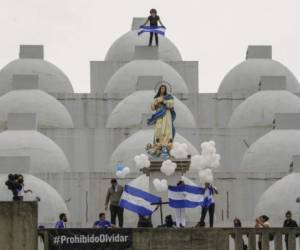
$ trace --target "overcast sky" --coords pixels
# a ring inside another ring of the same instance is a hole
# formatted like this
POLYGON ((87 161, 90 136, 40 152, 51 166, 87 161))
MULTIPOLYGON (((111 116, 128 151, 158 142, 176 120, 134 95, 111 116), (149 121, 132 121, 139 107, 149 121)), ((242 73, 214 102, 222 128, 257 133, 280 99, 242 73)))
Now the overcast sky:
POLYGON ((147 16, 150 8, 156 8, 163 22, 167 28, 167 35, 179 49, 184 60, 199 60, 199 92, 216 92, 223 77, 233 66, 244 60, 246 51, 248 45, 273 45, 273 58, 283 63, 300 79, 300 16, 300 0, 294 0, 161 0, 39 0, 0 0, 0 68, 18 56, 19 44, 43 44, 45 48, 45 58, 59 67, 68 75, 76 92, 89 92, 89 60, 104 60, 105 55, 111 44, 119 37, 130 29, 133 16, 147 16))

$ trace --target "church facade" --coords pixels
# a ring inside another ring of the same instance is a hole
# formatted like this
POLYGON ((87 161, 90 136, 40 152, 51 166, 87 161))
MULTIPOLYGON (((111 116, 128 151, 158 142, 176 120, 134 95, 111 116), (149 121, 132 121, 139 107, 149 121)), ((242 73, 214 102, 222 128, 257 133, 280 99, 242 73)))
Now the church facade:
MULTIPOLYGON (((221 80, 218 93, 198 93, 198 86, 205 83, 198 82, 198 63, 194 61, 184 61, 177 47, 167 37, 160 37, 159 47, 147 47, 148 35, 137 36, 137 30, 144 19, 134 17, 131 30, 114 42, 107 53, 104 61, 90 61, 90 81, 91 93, 74 93, 70 80, 59 68, 44 59, 43 45, 21 45, 19 58, 5 66, 0 72, 0 160, 2 177, 11 172, 18 172, 19 157, 30 157, 27 172, 54 188, 51 201, 41 200, 50 204, 63 203, 55 212, 68 210, 72 226, 90 226, 104 208, 105 195, 111 178, 115 176, 117 163, 122 163, 131 169, 130 175, 119 181, 123 185, 142 174, 134 167, 133 157, 144 152, 146 143, 152 140, 153 128, 146 126, 146 119, 149 115, 151 102, 157 82, 165 81, 171 84, 175 98, 177 140, 188 144, 190 154, 194 155, 200 152, 200 143, 209 140, 215 140, 218 153, 221 155, 221 165, 214 173, 214 185, 218 187, 220 193, 216 198, 216 226, 231 226, 233 218, 238 217, 249 226, 254 225, 255 208, 264 192, 273 184, 292 171, 291 166, 297 169, 297 163, 293 163, 293 157, 300 154, 300 140, 297 140, 300 129, 300 85, 293 73, 283 65, 272 58, 272 46, 249 46, 244 60, 237 65, 221 80)), ((290 201, 270 218, 279 224, 287 208, 297 213, 297 203, 290 201)), ((187 221, 189 226, 194 226, 200 219, 200 209, 194 209, 187 212, 187 221)), ((56 219, 55 214, 44 213, 39 219, 41 224, 51 226, 56 219)), ((125 218, 125 226, 136 226, 137 216, 126 211, 125 218)), ((198 176, 190 170, 186 176, 198 183, 198 176)), ((261 204, 258 211, 263 212, 264 208, 261 204)))

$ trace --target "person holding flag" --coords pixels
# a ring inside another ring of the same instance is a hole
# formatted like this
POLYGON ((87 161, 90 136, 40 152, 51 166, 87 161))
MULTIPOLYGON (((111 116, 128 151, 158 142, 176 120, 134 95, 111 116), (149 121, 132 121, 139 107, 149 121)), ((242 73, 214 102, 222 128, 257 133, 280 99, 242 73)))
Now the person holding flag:
MULTIPOLYGON (((176 217, 175 222, 176 220, 176 227, 180 227, 184 228, 186 226, 185 213, 185 207, 181 207, 183 208, 175 208, 176 217)), ((184 182, 182 180, 177 183, 177 187, 180 186, 178 187, 182 187, 184 186, 184 182)))
MULTIPOLYGON (((161 203, 161 198, 150 193, 149 194, 149 190, 146 190, 141 187, 136 187, 138 186, 133 185, 133 183, 128 183, 130 184, 125 185, 123 193, 120 200, 119 206, 132 212, 137 214, 141 220, 141 218, 149 218, 151 221, 151 216, 153 212, 157 210, 157 204, 161 203)), ((147 179, 144 181, 147 182, 148 178, 143 176, 142 177, 143 179, 147 179)))
POLYGON ((185 227, 186 223, 185 216, 185 208, 194 208, 202 205, 204 201, 204 197, 203 195, 204 191, 202 187, 199 187, 193 183, 189 185, 185 184, 182 180, 177 183, 177 186, 169 186, 168 190, 169 206, 175 209, 176 215, 176 226, 179 227, 185 227))
POLYGON ((208 210, 209 214, 209 224, 211 228, 213 227, 214 219, 215 203, 214 198, 214 194, 218 194, 218 190, 213 186, 209 183, 205 183, 204 186, 204 200, 202 206, 201 216, 199 224, 204 223, 205 218, 208 210))
POLYGON ((164 29, 166 29, 164 25, 162 23, 159 16, 157 14, 157 10, 155 9, 151 9, 150 12, 150 16, 149 16, 144 24, 140 26, 140 30, 141 29, 138 33, 138 35, 139 35, 145 32, 150 32, 149 45, 150 46, 152 46, 153 34, 155 34, 155 38, 156 46, 158 46, 158 34, 164 35, 164 29), (151 26, 146 26, 149 21, 150 25, 151 26), (159 22, 161 26, 157 26, 159 22))

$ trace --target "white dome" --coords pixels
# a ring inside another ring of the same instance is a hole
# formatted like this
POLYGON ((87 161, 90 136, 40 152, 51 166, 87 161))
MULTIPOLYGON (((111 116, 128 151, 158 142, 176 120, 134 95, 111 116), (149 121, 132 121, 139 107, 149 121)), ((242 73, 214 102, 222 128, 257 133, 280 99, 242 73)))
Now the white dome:
POLYGON ((260 91, 256 93, 249 97, 237 107, 234 111, 228 124, 228 128, 270 127, 271 127, 276 113, 300 113, 300 98, 293 94, 287 91, 281 90, 269 90, 265 91, 260 91))
POLYGON ((28 74, 39 75, 39 88, 44 91, 48 93, 74 93, 73 88, 67 76, 57 67, 51 63, 45 60, 39 59, 17 59, 6 65, 0 72, 0 94, 3 94, 11 90, 12 90, 12 83, 13 75, 19 74, 20 75, 28 74))
POLYGON ((272 226, 282 226, 285 216, 286 211, 290 210, 294 216, 294 219, 296 219, 296 216, 299 212, 299 206, 296 202, 296 198, 300 197, 300 173, 292 173, 279 180, 272 185, 263 193, 256 206, 255 211, 255 215, 258 216, 263 214, 267 214, 270 218, 270 223, 271 221, 272 226))
POLYGON ((56 143, 47 137, 37 131, 31 130, 6 130, 0 134, 0 156, 31 156, 31 162, 30 173, 39 173, 62 172, 66 172, 70 171, 69 163, 64 153, 56 143))
MULTIPOLYGON (((137 30, 133 30, 135 31, 130 31, 123 35, 113 43, 106 54, 105 61, 129 61, 134 60, 134 54, 135 46, 140 45, 148 45, 149 38, 149 34, 145 34, 138 36, 137 34, 137 30)), ((173 43, 169 39, 165 37, 159 36, 159 45, 158 49, 159 55, 159 59, 165 61, 183 61, 179 51, 173 43)), ((155 42, 154 40, 153 38, 153 42, 155 42)))
POLYGON ((135 60, 128 63, 123 66, 112 76, 107 85, 104 92, 110 94, 117 94, 121 93, 130 94, 137 90, 137 86, 138 76, 162 76, 163 80, 171 84, 172 86, 173 93, 188 93, 188 89, 185 82, 179 74, 170 66, 166 63, 162 61, 156 60, 135 60))
POLYGON ((300 155, 300 130, 273 130, 268 133, 253 143, 250 147, 245 153, 241 165, 241 170, 249 172, 288 172, 291 161, 293 155, 300 155))
MULTIPOLYGON (((142 114, 148 113, 152 112, 150 108, 151 103, 155 94, 154 91, 148 90, 143 91, 139 91, 135 92, 121 101, 114 109, 110 115, 107 124, 107 128, 129 128, 138 126, 141 124, 142 114)), ((174 103, 176 114, 175 127, 182 128, 195 128, 196 124, 193 116, 191 112, 185 104, 175 97, 174 96, 175 101, 175 105, 174 103)))
POLYGON ((219 87, 218 93, 233 93, 238 92, 245 93, 249 95, 258 91, 258 87, 260 80, 261 76, 286 76, 286 82, 287 90, 297 93, 300 92, 300 88, 299 83, 291 71, 282 64, 274 60, 268 59, 248 59, 233 68, 224 78, 221 83, 219 87))
MULTIPOLYGON (((134 160, 133 160, 135 156, 140 154, 145 153, 145 147, 148 143, 152 143, 154 131, 151 129, 147 129, 145 130, 141 130, 131 136, 124 141, 116 148, 111 157, 111 165, 114 167, 117 163, 121 162, 125 165, 133 169, 135 168, 134 160)), ((188 145, 188 153, 192 155, 198 154, 197 149, 188 141, 183 137, 180 134, 176 133, 174 140, 174 142, 185 143, 188 145)))
MULTIPOLYGON (((24 174, 24 184, 25 189, 31 189, 33 193, 32 194, 28 193, 24 194, 24 201, 34 201, 38 196, 41 200, 38 204, 38 223, 50 223, 54 224, 58 219, 59 213, 64 213, 68 214, 68 210, 66 205, 64 201, 58 192, 51 186, 44 181, 38 178, 28 174, 24 174)), ((12 195, 11 191, 7 189, 5 183, 7 179, 7 175, 0 174, 0 201, 12 201, 12 195)))
POLYGON ((73 122, 71 117, 69 113, 65 107, 58 101, 53 97, 46 93, 40 90, 36 89, 30 89, 28 90, 14 90, 7 93, 0 97, 0 127, 5 128, 7 125, 7 117, 8 113, 33 113, 37 114, 37 123, 39 128, 73 128, 73 122))

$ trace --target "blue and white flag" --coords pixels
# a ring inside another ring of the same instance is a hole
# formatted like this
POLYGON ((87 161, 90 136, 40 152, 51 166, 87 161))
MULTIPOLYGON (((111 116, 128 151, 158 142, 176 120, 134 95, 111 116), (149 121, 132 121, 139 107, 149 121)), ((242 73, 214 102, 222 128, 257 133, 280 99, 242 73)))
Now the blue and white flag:
POLYGON ((212 204, 214 203, 214 199, 213 196, 215 192, 216 189, 211 185, 208 185, 210 186, 206 189, 203 188, 204 192, 204 198, 203 202, 202 207, 208 207, 212 204))
POLYGON ((123 193, 120 200, 119 206, 138 214, 142 216, 144 216, 151 215, 155 210, 157 206, 158 205, 150 205, 153 203, 159 203, 161 199, 161 198, 146 192, 140 189, 127 185, 125 185, 123 193))
POLYGON ((145 32, 151 32, 159 34, 163 36, 165 35, 165 28, 162 26, 140 26, 140 28, 138 32, 138 35, 140 35, 144 33, 145 32))
POLYGON ((184 185, 173 186, 169 186, 168 193, 169 202, 169 206, 173 208, 194 208, 200 206, 202 206, 204 201, 204 189, 201 187, 188 185, 184 184, 184 185))

